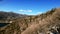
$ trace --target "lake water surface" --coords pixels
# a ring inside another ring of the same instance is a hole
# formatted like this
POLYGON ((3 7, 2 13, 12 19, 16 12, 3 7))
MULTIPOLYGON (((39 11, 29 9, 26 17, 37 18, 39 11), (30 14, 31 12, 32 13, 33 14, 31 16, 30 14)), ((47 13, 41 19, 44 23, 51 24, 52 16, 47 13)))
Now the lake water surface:
POLYGON ((8 25, 10 23, 0 23, 0 27, 2 27, 8 25))

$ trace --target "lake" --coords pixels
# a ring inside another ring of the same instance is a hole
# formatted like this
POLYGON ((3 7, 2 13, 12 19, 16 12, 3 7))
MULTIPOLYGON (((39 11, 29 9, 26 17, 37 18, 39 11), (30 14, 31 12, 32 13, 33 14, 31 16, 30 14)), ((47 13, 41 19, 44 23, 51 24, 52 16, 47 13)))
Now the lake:
POLYGON ((0 23, 0 27, 3 27, 9 24, 10 23, 0 23))

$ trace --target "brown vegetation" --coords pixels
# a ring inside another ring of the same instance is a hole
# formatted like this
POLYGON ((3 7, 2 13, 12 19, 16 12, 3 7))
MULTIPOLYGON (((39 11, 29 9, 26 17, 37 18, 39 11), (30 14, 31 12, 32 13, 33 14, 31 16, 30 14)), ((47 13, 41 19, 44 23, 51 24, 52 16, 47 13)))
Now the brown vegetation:
POLYGON ((12 20, 13 22, 9 24, 4 27, 0 28, 0 34, 42 34, 40 33, 44 34, 55 33, 55 32, 59 33, 60 33, 60 8, 54 8, 56 9, 52 9, 52 10, 47 12, 40 15, 34 16, 28 16, 24 18, 19 18, 12 20), (59 32, 57 32, 57 31, 58 31, 59 32))

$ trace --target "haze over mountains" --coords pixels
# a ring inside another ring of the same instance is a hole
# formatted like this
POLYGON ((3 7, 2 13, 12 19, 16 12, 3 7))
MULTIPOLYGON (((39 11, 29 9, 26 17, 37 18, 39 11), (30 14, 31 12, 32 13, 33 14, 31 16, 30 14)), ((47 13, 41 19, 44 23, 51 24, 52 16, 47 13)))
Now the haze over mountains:
POLYGON ((20 15, 20 14, 15 14, 15 13, 0 12, 0 21, 4 21, 7 20, 8 21, 8 19, 7 19, 9 17, 10 19, 12 19, 11 21, 13 22, 8 24, 6 26, 3 27, 0 27, 0 34, 50 34, 53 33, 53 34, 60 34, 60 8, 56 8, 49 11, 47 12, 39 15, 36 15, 36 16, 27 16, 27 15, 20 15), (13 19, 13 18, 16 18, 16 19, 13 19), (17 19, 16 17, 18 17, 17 19), (10 18, 13 17, 13 18, 10 18), (21 17, 21 16, 23 16, 21 17), (6 18, 6 19, 5 18, 6 18), (5 20, 4 20, 5 19, 5 20))

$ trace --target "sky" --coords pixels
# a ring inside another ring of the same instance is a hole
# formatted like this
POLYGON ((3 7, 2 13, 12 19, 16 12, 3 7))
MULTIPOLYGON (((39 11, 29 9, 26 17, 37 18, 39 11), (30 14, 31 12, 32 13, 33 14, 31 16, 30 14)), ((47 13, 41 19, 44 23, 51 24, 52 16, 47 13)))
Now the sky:
POLYGON ((33 15, 35 15, 43 13, 52 9, 53 8, 60 8, 60 0, 0 0, 0 11, 11 12, 22 14, 33 15))

